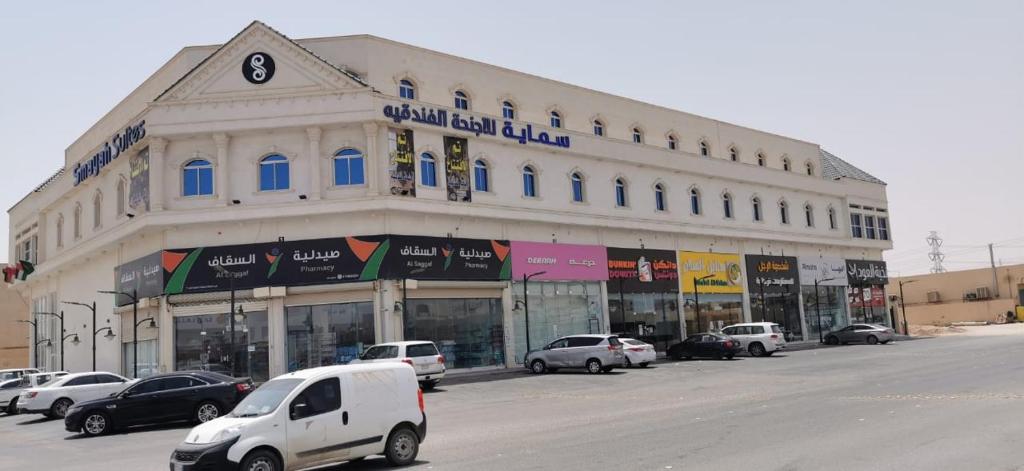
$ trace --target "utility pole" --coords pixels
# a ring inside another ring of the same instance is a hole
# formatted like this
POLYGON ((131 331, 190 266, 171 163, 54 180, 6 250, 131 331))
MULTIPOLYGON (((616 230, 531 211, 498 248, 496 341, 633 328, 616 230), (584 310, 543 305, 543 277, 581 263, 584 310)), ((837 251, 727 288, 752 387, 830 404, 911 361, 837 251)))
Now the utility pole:
POLYGON ((996 298, 999 298, 1000 296, 996 267, 994 260, 993 244, 989 242, 988 246, 990 257, 990 261, 992 273, 993 289, 996 298))

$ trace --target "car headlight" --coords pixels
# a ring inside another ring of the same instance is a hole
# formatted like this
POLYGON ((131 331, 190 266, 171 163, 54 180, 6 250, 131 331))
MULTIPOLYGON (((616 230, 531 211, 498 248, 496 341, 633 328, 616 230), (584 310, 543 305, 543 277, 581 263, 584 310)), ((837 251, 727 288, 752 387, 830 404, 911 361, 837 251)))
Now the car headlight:
POLYGON ((244 425, 236 425, 231 427, 224 429, 219 432, 212 437, 212 442, 219 442, 231 440, 239 438, 244 427, 244 425))

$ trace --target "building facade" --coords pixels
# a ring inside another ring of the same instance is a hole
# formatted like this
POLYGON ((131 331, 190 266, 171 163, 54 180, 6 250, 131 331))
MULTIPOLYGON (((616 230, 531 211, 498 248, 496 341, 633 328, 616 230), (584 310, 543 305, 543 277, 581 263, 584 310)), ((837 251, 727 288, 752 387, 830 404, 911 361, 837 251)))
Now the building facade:
MULTIPOLYGON (((615 331, 646 338, 662 348, 690 332, 744 319, 782 322, 792 337, 811 339, 797 259, 879 261, 892 244, 884 183, 814 144, 709 119, 375 37, 354 36, 292 40, 257 21, 223 45, 184 48, 68 148, 63 168, 11 209, 11 260, 29 260, 36 271, 14 285, 38 312, 65 312, 65 335, 79 333, 81 343, 64 345, 67 369, 86 370, 94 347, 100 368, 141 374, 187 368, 220 369, 261 379, 298 368, 347 361, 371 343, 414 338, 436 340, 453 369, 515 366, 527 350, 565 334, 615 331), (97 291, 135 291, 138 301, 97 291)), ((831 298, 853 296, 844 285, 831 298)))
POLYGON ((898 277, 892 277, 886 289, 897 308, 905 309, 904 315, 909 325, 928 325, 945 326, 955 322, 996 322, 1008 312, 1015 313, 1020 320, 1024 318, 1024 264, 898 277), (902 304, 899 298, 902 293, 902 304))

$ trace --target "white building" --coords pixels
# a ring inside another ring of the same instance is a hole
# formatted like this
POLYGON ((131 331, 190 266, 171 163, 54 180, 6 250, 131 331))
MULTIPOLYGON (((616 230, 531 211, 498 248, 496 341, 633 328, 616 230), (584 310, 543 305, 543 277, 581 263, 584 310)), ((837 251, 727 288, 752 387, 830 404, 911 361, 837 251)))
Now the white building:
MULTIPOLYGON (((346 360, 366 344, 412 336, 436 339, 453 367, 513 366, 526 349, 521 275, 545 270, 529 282, 531 346, 577 331, 624 331, 649 337, 663 346, 682 335, 681 316, 693 331, 712 321, 775 319, 796 335, 816 339, 820 317, 803 308, 810 300, 791 282, 747 284, 759 278, 747 265, 795 274, 797 260, 741 257, 755 255, 877 261, 891 245, 884 183, 808 142, 738 126, 367 35, 292 40, 257 21, 223 45, 184 48, 68 147, 63 168, 10 209, 10 260, 34 261, 36 271, 15 286, 37 312, 65 312, 65 335, 79 334, 80 344, 65 343, 65 368, 76 371, 91 368, 92 331, 110 326, 115 338, 95 337, 98 368, 132 374, 132 306, 115 307, 114 296, 96 291, 139 288, 139 374, 185 368, 230 369, 262 378, 307 365, 346 360), (646 270, 652 258, 660 293, 615 278, 646 270), (604 247, 673 251, 641 253, 641 263, 608 261, 604 247), (718 275, 700 281, 701 320, 692 309, 692 279, 719 261, 718 275), (232 343, 228 276, 237 276, 236 300, 241 309, 232 343), (88 309, 62 301, 96 302, 98 322, 92 327, 88 309)), ((875 291, 881 310, 854 308, 853 315, 888 322, 877 289, 839 287, 830 303, 839 311, 822 329, 847 322, 847 295, 875 291)), ((42 315, 41 338, 57 339, 57 319, 42 315)), ((60 361, 58 341, 38 354, 51 369, 60 361)))

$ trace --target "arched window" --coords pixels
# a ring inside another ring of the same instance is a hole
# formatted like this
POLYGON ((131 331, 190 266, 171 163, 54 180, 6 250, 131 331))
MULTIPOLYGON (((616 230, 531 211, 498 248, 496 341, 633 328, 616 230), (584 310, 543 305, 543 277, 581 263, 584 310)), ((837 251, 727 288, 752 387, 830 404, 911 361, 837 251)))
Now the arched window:
POLYGON ((504 119, 509 120, 515 120, 515 107, 513 103, 509 101, 503 101, 502 106, 502 115, 504 119))
POLYGON ((536 174, 534 170, 531 166, 525 166, 522 171, 523 181, 523 196, 528 197, 536 197, 536 174))
POLYGON ((574 202, 584 202, 584 184, 582 176, 578 173, 575 172, 571 174, 571 186, 572 198, 574 202))
POLYGON ((697 188, 691 188, 690 193, 691 213, 694 215, 700 215, 702 210, 700 193, 697 188))
POLYGON ((604 136, 604 125, 602 121, 598 120, 594 120, 593 123, 593 130, 595 135, 598 136, 604 136))
POLYGON ((788 204, 784 201, 779 201, 779 208, 780 220, 782 224, 789 224, 789 219, 788 204))
POLYGON ((76 240, 81 238, 81 222, 82 208, 80 203, 76 203, 73 214, 73 236, 76 240))
POLYGON ((758 153, 757 156, 757 162, 758 166, 764 167, 766 165, 766 161, 765 157, 762 153, 758 153))
POLYGON ((289 189, 289 163, 286 157, 278 154, 275 154, 264 157, 259 163, 259 185, 260 191, 268 191, 285 190, 289 189))
POLYGON ((791 163, 789 158, 784 158, 782 159, 783 169, 785 171, 791 171, 791 163))
POLYGON ((102 219, 102 194, 98 190, 94 196, 93 203, 93 228, 97 229, 101 227, 102 219))
POLYGON ((656 211, 665 211, 667 208, 666 194, 664 186, 659 183, 654 186, 655 194, 655 205, 656 211))
POLYGON ((736 162, 738 162, 739 158, 739 154, 738 150, 734 147, 730 147, 729 152, 731 161, 736 162))
POLYGON ((338 151, 335 155, 333 160, 334 166, 334 184, 337 186, 360 185, 365 184, 364 167, 364 158, 360 151, 349 148, 338 151))
POLYGON ((814 174, 814 167, 812 163, 810 162, 806 162, 805 165, 805 170, 807 175, 809 176, 813 176, 814 174))
POLYGON ((702 139, 699 143, 699 151, 701 156, 708 157, 710 156, 710 148, 707 142, 703 140, 702 139))
POLYGON ((805 219, 806 227, 810 228, 814 227, 813 207, 809 203, 804 206, 805 219))
POLYGON ((422 153, 420 159, 420 163, 421 185, 428 187, 437 187, 436 162, 435 157, 429 153, 422 153))
POLYGON ((678 147, 677 138, 673 135, 669 135, 667 138, 667 145, 669 150, 676 150, 678 147))
POLYGON ((633 142, 638 144, 643 142, 643 135, 642 131, 638 128, 634 127, 632 130, 632 134, 633 142))
POLYGON ((64 233, 64 218, 63 214, 59 214, 57 219, 56 226, 56 244, 58 248, 63 247, 64 233))
POLYGON ((829 206, 828 210, 829 228, 833 230, 837 229, 837 223, 835 209, 829 206))
POLYGON ((757 196, 751 199, 752 207, 753 219, 756 223, 762 221, 761 201, 757 196))
POLYGON ((463 110, 469 110, 469 99, 466 93, 461 90, 454 91, 454 104, 455 108, 463 110))
POLYGON ((399 82, 399 94, 401 98, 413 100, 416 97, 415 86, 410 80, 404 79, 399 82))
POLYGON ((127 181, 122 175, 118 180, 116 191, 117 200, 116 205, 117 216, 122 216, 126 214, 127 202, 127 181))
POLYGON ((478 159, 474 164, 474 168, 475 190, 479 192, 489 192, 489 170, 486 162, 478 159))
POLYGON ((724 193, 722 196, 723 210, 723 214, 726 219, 733 219, 733 211, 732 198, 729 193, 724 193))
POLYGON ((626 207, 628 202, 627 197, 627 186, 623 179, 617 178, 615 181, 615 187, 616 207, 626 207))
POLYGON ((201 159, 197 159, 189 162, 184 166, 182 173, 182 195, 186 197, 197 196, 207 196, 213 194, 213 167, 209 161, 201 159))
POLYGON ((562 117, 558 111, 550 111, 550 123, 551 127, 556 128, 562 128, 562 117))

